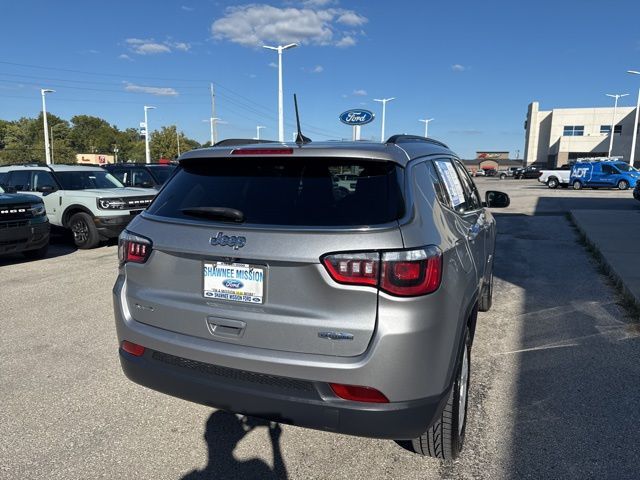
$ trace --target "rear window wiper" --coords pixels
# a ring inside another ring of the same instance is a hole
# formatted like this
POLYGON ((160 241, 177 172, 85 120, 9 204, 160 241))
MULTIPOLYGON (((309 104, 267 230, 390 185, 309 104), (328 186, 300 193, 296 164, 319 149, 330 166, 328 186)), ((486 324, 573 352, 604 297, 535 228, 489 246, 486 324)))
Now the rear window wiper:
POLYGON ((226 207, 189 207, 181 209, 181 212, 185 215, 210 219, 226 221, 231 221, 240 223, 244 221, 244 214, 239 210, 226 207))

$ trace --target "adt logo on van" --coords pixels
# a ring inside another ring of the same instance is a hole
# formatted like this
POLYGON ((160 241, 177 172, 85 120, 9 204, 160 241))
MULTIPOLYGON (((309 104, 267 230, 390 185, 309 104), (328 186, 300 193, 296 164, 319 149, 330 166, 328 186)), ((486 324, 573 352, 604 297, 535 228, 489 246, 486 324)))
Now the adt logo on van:
POLYGON ((244 283, 239 280, 233 279, 225 279, 222 283, 225 288, 234 289, 240 289, 244 287, 244 283))
POLYGON ((210 237, 210 244, 214 246, 220 245, 221 246, 229 246, 236 250, 246 245, 246 238, 243 236, 230 236, 226 235, 222 232, 218 232, 217 237, 210 237))
POLYGON ((340 114, 339 118, 342 123, 353 126, 358 125, 363 125, 372 122, 375 117, 375 115, 370 111, 362 109, 357 110, 353 108, 352 110, 348 110, 340 114))

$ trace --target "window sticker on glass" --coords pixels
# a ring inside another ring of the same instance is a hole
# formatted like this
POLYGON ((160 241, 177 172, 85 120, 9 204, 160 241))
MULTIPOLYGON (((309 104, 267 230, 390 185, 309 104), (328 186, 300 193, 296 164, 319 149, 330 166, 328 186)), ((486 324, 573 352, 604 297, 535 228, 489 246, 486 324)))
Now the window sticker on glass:
POLYGON ((464 191, 454 166, 450 161, 438 160, 434 162, 445 184, 447 190, 451 199, 452 205, 454 208, 465 202, 464 191))

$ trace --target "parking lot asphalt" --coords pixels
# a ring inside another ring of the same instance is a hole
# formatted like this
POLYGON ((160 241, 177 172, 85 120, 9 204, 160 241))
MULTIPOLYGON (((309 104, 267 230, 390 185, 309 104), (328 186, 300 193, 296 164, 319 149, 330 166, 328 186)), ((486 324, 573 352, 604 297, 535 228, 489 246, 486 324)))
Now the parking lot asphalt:
POLYGON ((450 479, 637 478, 640 467, 635 442, 640 432, 640 402, 636 380, 640 377, 640 327, 624 314, 615 294, 584 249, 566 215, 569 207, 638 209, 629 192, 548 190, 532 181, 478 179, 480 190, 505 190, 512 196, 512 206, 496 214, 499 232, 496 256, 494 304, 491 311, 480 315, 472 355, 472 374, 466 446, 461 459, 447 464, 413 455, 394 442, 337 435, 283 425, 280 429, 259 420, 240 421, 237 417, 150 391, 129 382, 120 371, 110 293, 116 274, 116 247, 111 245, 88 251, 75 250, 62 240, 53 245, 48 259, 24 263, 19 256, 0 259, 0 315, 2 319, 0 351, 0 479, 138 478, 143 479, 267 478, 316 479, 336 478, 450 479))

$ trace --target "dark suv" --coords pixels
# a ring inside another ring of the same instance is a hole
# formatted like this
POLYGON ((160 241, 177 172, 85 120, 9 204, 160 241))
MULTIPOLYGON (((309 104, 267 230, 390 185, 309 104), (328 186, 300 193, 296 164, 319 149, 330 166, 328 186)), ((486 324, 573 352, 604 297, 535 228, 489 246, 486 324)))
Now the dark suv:
POLYGON ((43 202, 38 196, 24 194, 6 193, 0 185, 0 254, 21 253, 30 258, 43 258, 48 252, 50 227, 43 202))
POLYGON ((471 348, 478 312, 491 308, 496 227, 488 206, 507 206, 510 198, 501 192, 487 192, 484 203, 459 158, 444 144, 428 138, 398 135, 383 143, 343 142, 230 146, 190 151, 181 157, 179 168, 148 209, 133 220, 119 239, 120 270, 112 293, 122 368, 131 380, 158 391, 214 407, 306 427, 368 437, 411 440, 415 452, 447 459, 459 455, 465 433, 471 348), (349 173, 353 190, 337 187, 335 177, 349 173))
POLYGON ((115 177, 126 187, 153 188, 158 189, 168 180, 177 166, 173 164, 158 164, 118 163, 120 164, 109 164, 102 166, 115 177))

